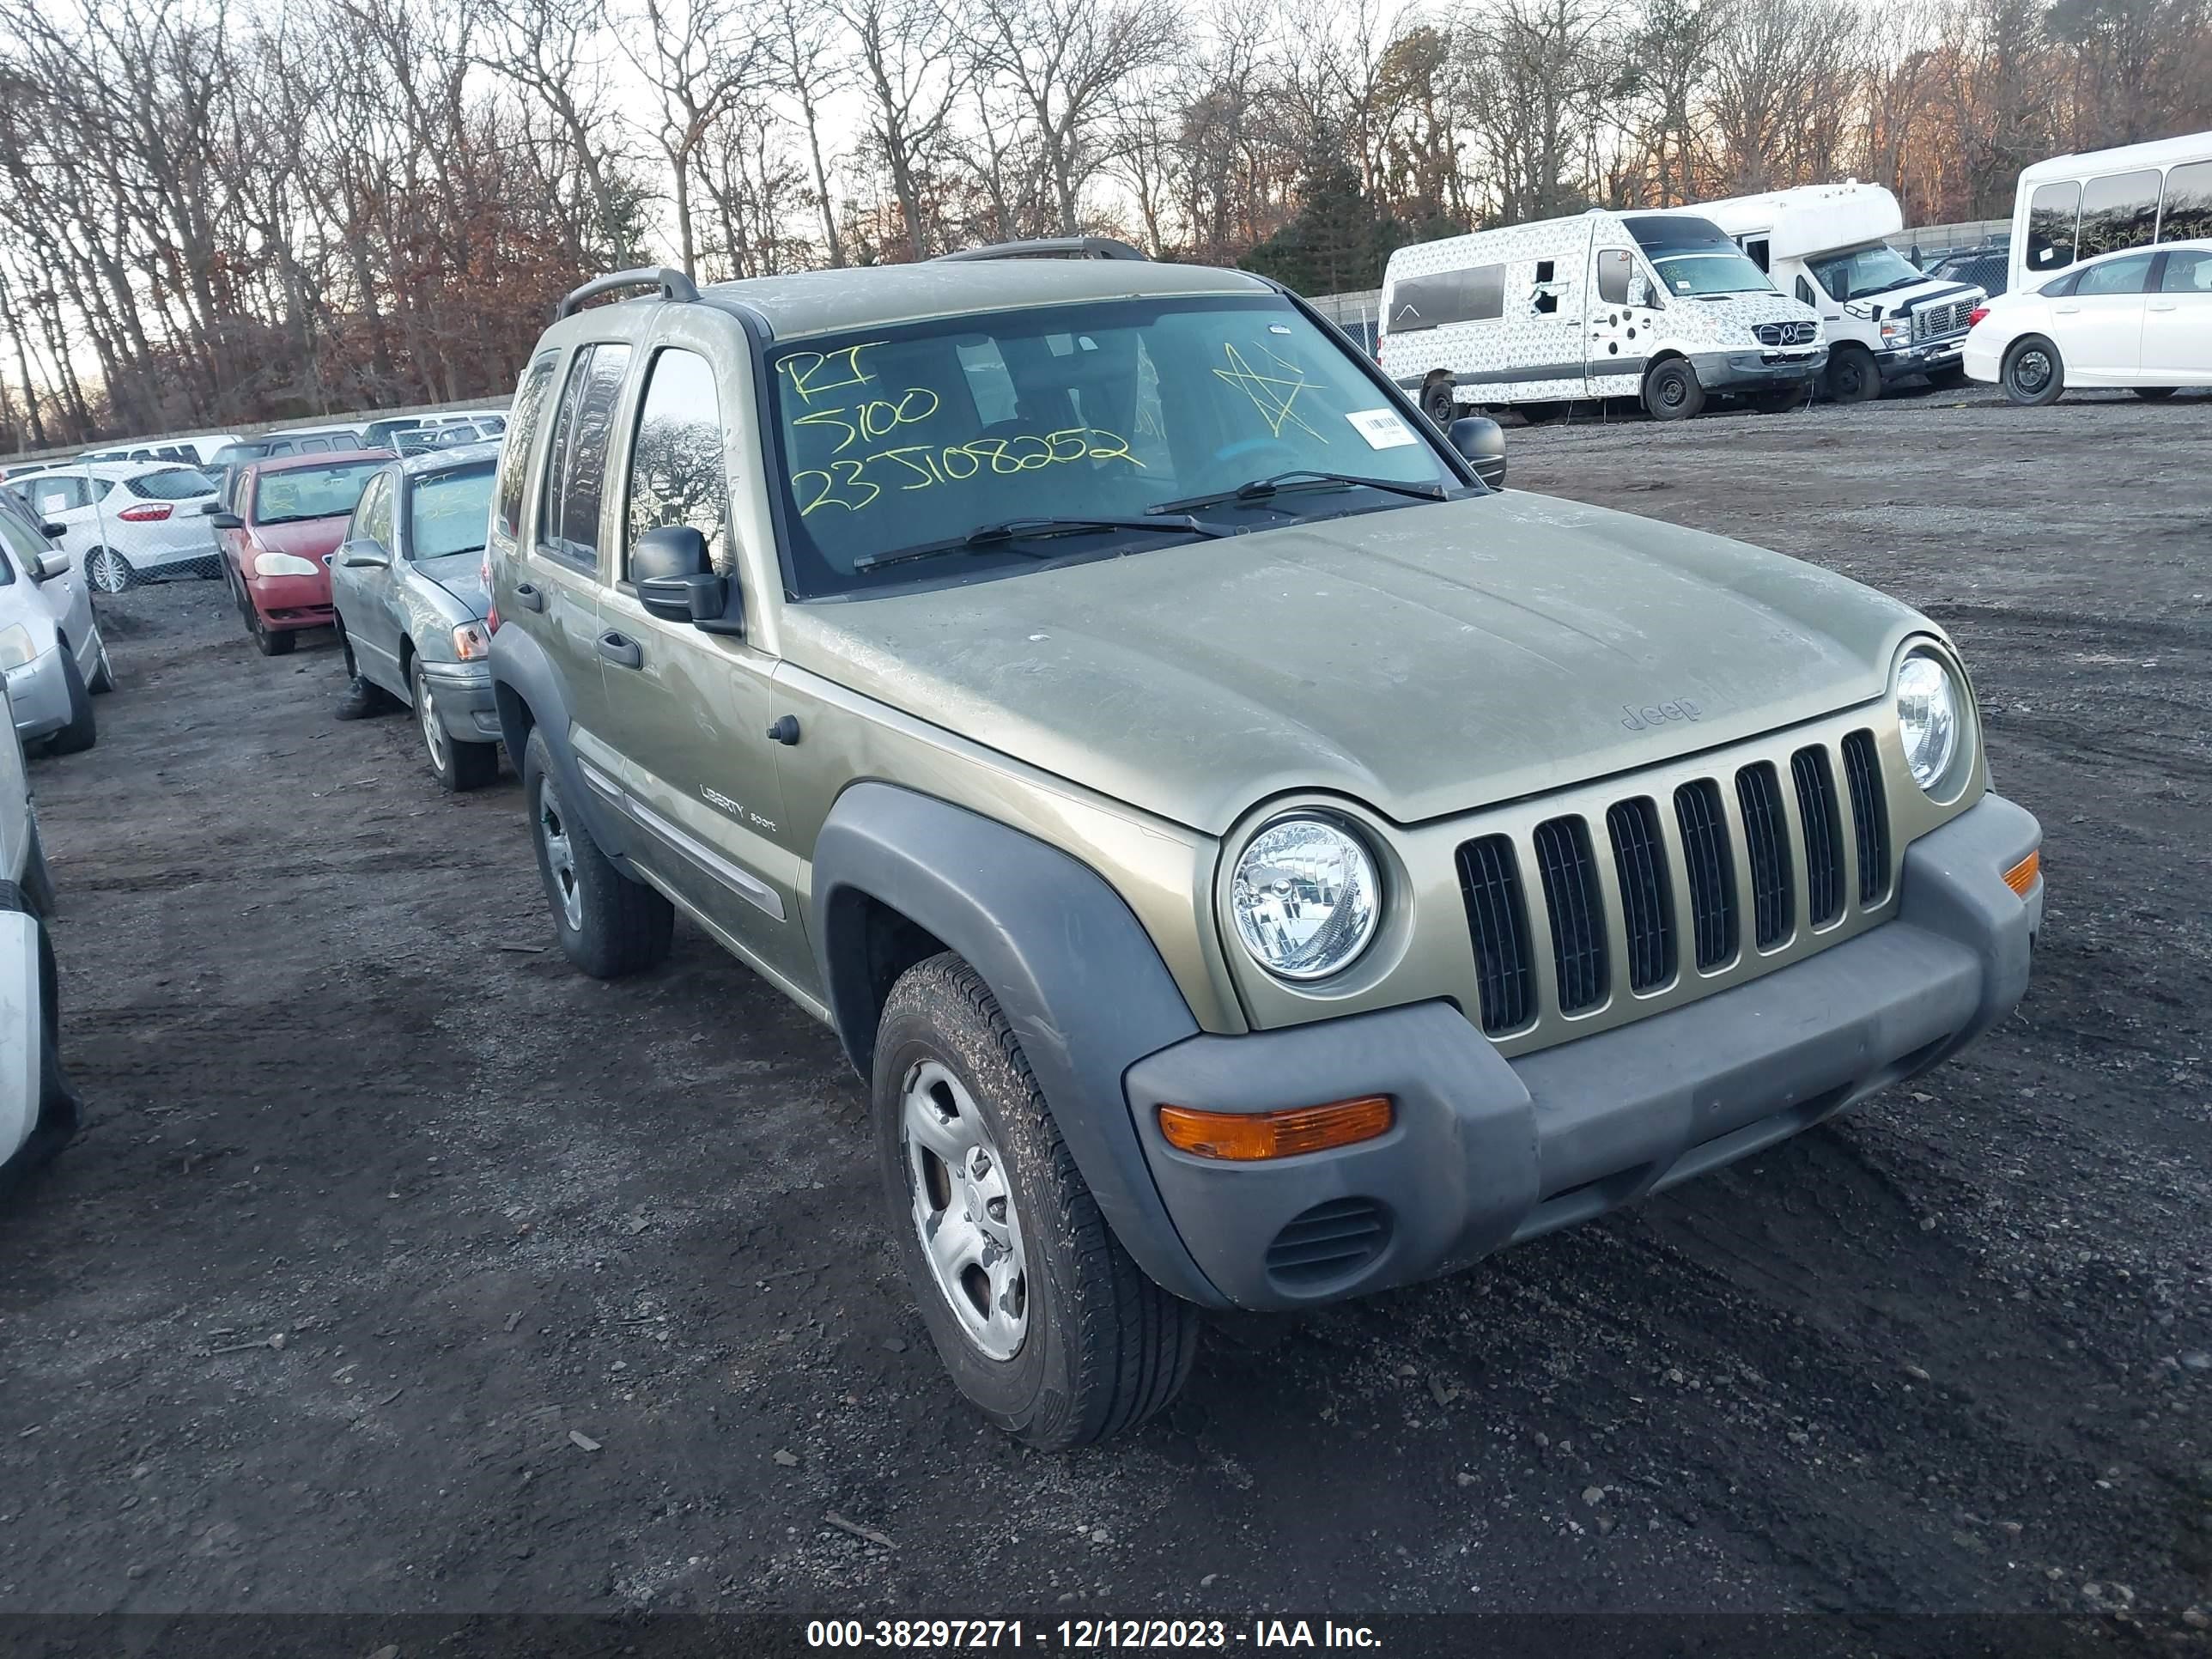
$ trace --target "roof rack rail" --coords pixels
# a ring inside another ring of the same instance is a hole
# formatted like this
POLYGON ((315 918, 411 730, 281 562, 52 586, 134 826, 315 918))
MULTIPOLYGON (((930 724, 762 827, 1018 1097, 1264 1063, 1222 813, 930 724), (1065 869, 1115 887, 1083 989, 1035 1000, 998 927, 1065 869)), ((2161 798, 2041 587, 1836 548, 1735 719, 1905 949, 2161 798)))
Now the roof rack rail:
POLYGON ((1085 258, 1146 261, 1148 257, 1135 246, 1116 239, 1100 236, 1071 236, 1010 241, 988 245, 935 255, 935 262, 957 262, 1018 258, 1085 258))
POLYGON ((698 301, 699 293, 692 279, 679 270, 665 267, 640 267, 611 273, 586 283, 573 290, 561 301, 555 314, 556 320, 570 316, 591 299, 618 289, 645 286, 657 287, 663 300, 688 302, 698 301))

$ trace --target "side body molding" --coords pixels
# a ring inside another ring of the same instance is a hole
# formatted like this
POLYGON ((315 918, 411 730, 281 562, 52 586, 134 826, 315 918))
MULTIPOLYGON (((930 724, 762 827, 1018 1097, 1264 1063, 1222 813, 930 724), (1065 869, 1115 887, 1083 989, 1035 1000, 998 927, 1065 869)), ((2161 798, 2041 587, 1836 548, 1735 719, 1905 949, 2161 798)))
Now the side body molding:
POLYGON ((824 823, 814 852, 812 937, 827 999, 848 1054, 866 1078, 872 1068, 877 1004, 864 942, 868 897, 892 907, 968 960, 993 990, 1052 1107, 1060 1131, 1116 1237, 1144 1270, 1170 1291, 1206 1306, 1229 1305, 1193 1263, 1164 1206, 1140 1147, 1123 1088, 1123 1073, 1139 1058, 1196 1034, 1199 1028, 1153 945, 1125 902, 1097 872, 1054 848, 963 808, 882 782, 860 782, 843 792, 824 823))

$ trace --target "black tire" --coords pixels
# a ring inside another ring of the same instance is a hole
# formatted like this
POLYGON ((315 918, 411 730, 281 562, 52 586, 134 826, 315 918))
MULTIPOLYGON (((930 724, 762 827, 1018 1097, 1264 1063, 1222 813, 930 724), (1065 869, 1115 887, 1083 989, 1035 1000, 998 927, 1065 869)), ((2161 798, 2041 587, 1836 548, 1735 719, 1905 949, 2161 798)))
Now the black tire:
POLYGON ((434 700, 418 657, 411 665, 410 684, 418 726, 433 774, 443 788, 451 793, 465 793, 482 788, 497 778, 499 752, 495 744, 459 740, 446 732, 436 713, 434 700))
POLYGON ((100 547, 91 550, 85 556, 82 568, 88 585, 95 591, 112 595, 125 592, 140 584, 143 580, 124 556, 112 549, 100 547))
POLYGON ((2056 401, 2064 392, 2063 359, 2054 343, 2040 335, 2029 335, 2014 343, 2006 354, 1999 380, 2009 402, 2018 406, 2044 406, 2056 401))
POLYGON ((249 626, 257 650, 264 656, 276 657, 291 653, 296 646, 296 632, 289 629, 271 629, 256 611, 250 617, 249 626))
POLYGON ((1447 432, 1457 412, 1455 382, 1447 376, 1431 381, 1422 388, 1419 400, 1422 410, 1439 429, 1447 432))
POLYGON ((568 813, 552 775, 543 733, 533 728, 525 749, 522 776, 535 854, 559 940, 565 954, 580 970, 594 978, 620 978, 648 969, 666 959, 672 945, 673 908, 665 896, 619 872, 592 840, 581 819, 568 813), (567 857, 565 869, 556 875, 556 851, 550 845, 546 818, 549 808, 556 818, 567 857))
POLYGON ((117 683, 112 665, 103 636, 100 638, 99 653, 94 674, 88 684, 88 689, 94 696, 104 695, 113 690, 117 683))
POLYGON ((1662 421, 1685 420, 1697 416, 1703 409, 1706 395, 1691 365, 1684 358, 1667 358, 1650 367, 1643 381, 1642 398, 1643 406, 1652 419, 1662 421))
POLYGON ((1883 384, 1880 370, 1871 354, 1856 344, 1836 347, 1826 368, 1826 388, 1829 399, 1839 404, 1856 404, 1877 399, 1882 395, 1883 384))
POLYGON ((94 746, 97 738, 96 714, 90 693, 76 665, 73 650, 64 639, 60 647, 61 670, 66 684, 70 711, 70 721, 49 738, 49 749, 53 754, 67 754, 85 751, 94 746))
POLYGON ((2174 396, 2179 388, 2172 386, 2138 386, 2130 389, 2137 398, 2148 401, 2163 401, 2174 396))
POLYGON ((1057 1450, 1098 1441, 1128 1430, 1170 1404, 1186 1381, 1196 1352, 1199 1311, 1149 1280, 1112 1235, 1061 1137, 1017 1039, 988 988, 962 958, 947 951, 909 969, 892 988, 878 1024, 871 1104, 895 1247, 940 1358, 961 1393, 997 1426, 1038 1449, 1057 1450), (969 1334, 925 1253, 904 1130, 907 1081, 932 1061, 957 1081, 975 1108, 999 1157, 1017 1224, 1024 1332, 1009 1358, 996 1358, 969 1334))
POLYGON ((1514 404, 1513 408, 1528 425, 1545 424, 1565 416, 1571 407, 1568 403, 1547 401, 1514 404))

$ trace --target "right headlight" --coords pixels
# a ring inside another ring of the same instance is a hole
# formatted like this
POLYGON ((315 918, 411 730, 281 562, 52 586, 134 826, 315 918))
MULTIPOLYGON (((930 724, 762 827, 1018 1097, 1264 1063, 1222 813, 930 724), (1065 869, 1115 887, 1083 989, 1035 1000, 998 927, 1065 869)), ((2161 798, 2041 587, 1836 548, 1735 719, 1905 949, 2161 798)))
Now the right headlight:
POLYGON ((1916 651, 1905 656, 1896 678, 1895 707, 1905 760, 1914 778, 1924 792, 1932 795, 1943 792, 1966 743, 1964 693, 1947 665, 1929 652, 1916 651))
POLYGON ((1299 814, 1268 823, 1249 841, 1235 867, 1230 902, 1236 929, 1243 946, 1261 966, 1279 977, 1297 981, 1320 979, 1340 970, 1358 958, 1376 936, 1382 909, 1379 877, 1375 860, 1356 834, 1332 819, 1299 814))
POLYGON ((23 624, 16 623, 0 629, 0 671, 10 670, 27 665, 34 660, 37 655, 37 647, 29 631, 23 624))

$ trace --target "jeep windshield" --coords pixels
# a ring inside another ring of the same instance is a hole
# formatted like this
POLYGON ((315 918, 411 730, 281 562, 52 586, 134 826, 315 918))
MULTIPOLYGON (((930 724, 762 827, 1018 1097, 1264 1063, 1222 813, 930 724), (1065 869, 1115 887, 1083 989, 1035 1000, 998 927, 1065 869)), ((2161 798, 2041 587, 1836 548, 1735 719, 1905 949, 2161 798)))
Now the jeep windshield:
POLYGON ((922 578, 996 576, 1053 562, 1190 545, 1212 535, 1415 504, 1467 488, 1428 433, 1396 407, 1350 350, 1284 301, 1273 296, 1127 300, 997 312, 806 340, 770 356, 778 486, 783 496, 789 589, 799 599, 830 596, 922 578))
POLYGON ((1632 216, 1624 222, 1651 263, 1668 295, 1718 296, 1777 292, 1767 274, 1738 248, 1735 243, 1709 221, 1679 214, 1632 216))

